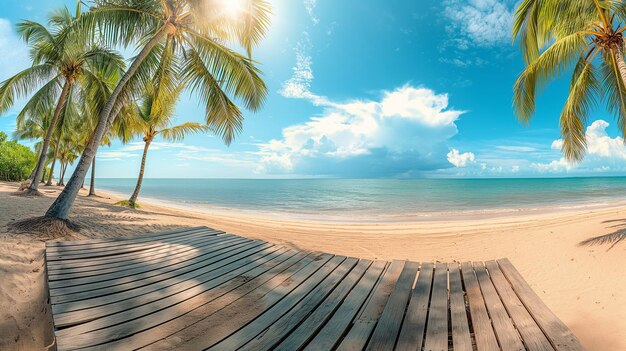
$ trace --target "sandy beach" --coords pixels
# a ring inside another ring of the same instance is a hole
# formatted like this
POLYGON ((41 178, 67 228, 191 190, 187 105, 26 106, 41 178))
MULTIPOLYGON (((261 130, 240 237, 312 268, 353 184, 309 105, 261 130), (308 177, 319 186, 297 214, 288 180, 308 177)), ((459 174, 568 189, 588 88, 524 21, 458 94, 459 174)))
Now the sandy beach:
POLYGON ((16 234, 7 232, 7 224, 13 221, 42 214, 60 190, 56 187, 44 187, 45 198, 28 198, 12 196, 18 184, 0 182, 0 326, 0 350, 42 350, 52 343, 50 312, 45 300, 43 257, 45 241, 108 237, 129 236, 183 227, 204 225, 247 237, 260 239, 300 249, 325 251, 338 254, 377 259, 409 259, 417 261, 445 261, 486 260, 507 256, 544 301, 573 331, 589 350, 625 350, 626 345, 626 277, 621 270, 626 260, 626 240, 615 244, 579 245, 582 241, 598 236, 615 233, 615 238, 626 231, 626 207, 621 206, 598 209, 573 210, 539 214, 513 214, 489 218, 466 218, 422 221, 374 222, 290 220, 261 215, 229 213, 214 214, 170 208, 147 203, 138 211, 112 205, 118 199, 100 191, 102 197, 88 198, 80 194, 71 219, 82 227, 81 232, 70 237, 51 238, 27 233, 16 234))

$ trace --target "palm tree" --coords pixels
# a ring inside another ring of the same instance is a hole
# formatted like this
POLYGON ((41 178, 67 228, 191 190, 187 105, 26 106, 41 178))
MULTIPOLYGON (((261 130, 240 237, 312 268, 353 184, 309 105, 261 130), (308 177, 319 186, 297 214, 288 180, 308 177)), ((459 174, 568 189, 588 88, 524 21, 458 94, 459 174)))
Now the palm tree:
POLYGON ((528 122, 534 113, 536 90, 539 86, 563 72, 573 68, 568 97, 560 116, 560 127, 563 140, 562 150, 566 158, 571 161, 581 161, 586 151, 585 128, 589 112, 600 100, 605 99, 609 110, 616 115, 622 134, 626 136, 626 65, 624 61, 624 44, 623 33, 626 28, 619 23, 626 21, 626 5, 623 1, 607 0, 590 0, 572 1, 550 0, 524 0, 516 11, 513 31, 514 39, 519 39, 526 66, 514 86, 514 105, 517 116, 522 121, 528 122))
POLYGON ((141 99, 141 103, 137 107, 137 129, 143 137, 144 147, 139 174, 136 186, 128 202, 128 206, 132 208, 136 208, 136 202, 139 194, 143 179, 147 155, 150 145, 155 138, 160 135, 164 140, 175 142, 182 141, 187 134, 208 131, 208 126, 199 123, 187 122, 174 126, 170 126, 174 112, 176 103, 183 88, 183 84, 179 84, 174 91, 169 94, 158 94, 153 84, 149 84, 146 88, 145 96, 141 99))
MULTIPOLYGON (((86 147, 68 184, 46 213, 47 218, 66 219, 99 144, 116 117, 115 109, 120 100, 130 101, 133 92, 137 92, 156 76, 152 73, 172 60, 179 61, 186 86, 197 94, 206 107, 205 120, 210 129, 228 144, 242 128, 243 114, 228 95, 239 99, 247 109, 256 110, 260 108, 267 94, 267 89, 255 64, 250 57, 252 48, 263 38, 269 23, 270 6, 265 0, 247 0, 238 17, 224 9, 228 2, 221 0, 95 0, 95 7, 81 18, 78 28, 82 30, 91 26, 98 26, 103 39, 113 46, 139 43, 140 49, 129 68, 119 82, 101 113, 94 135, 86 147), (243 56, 224 44, 228 42, 237 42, 245 48, 248 56, 243 56)), ((165 85, 157 74, 154 83, 158 92, 169 93, 172 88, 165 85)))
POLYGON ((46 132, 32 182, 29 187, 29 192, 36 194, 46 160, 47 152, 52 134, 67 98, 75 85, 85 84, 85 80, 94 79, 93 70, 95 66, 101 67, 106 66, 113 70, 122 68, 124 63, 120 56, 109 50, 99 46, 87 45, 87 36, 83 33, 69 30, 81 16, 80 0, 77 5, 76 14, 74 18, 66 7, 53 12, 49 18, 50 30, 40 23, 27 21, 17 24, 18 32, 31 47, 31 54, 34 65, 18 73, 0 84, 0 113, 6 112, 13 104, 16 99, 26 96, 32 91, 39 87, 38 91, 31 97, 24 109, 33 109, 44 101, 49 101, 51 97, 56 97, 55 109, 50 122, 50 126, 46 132))

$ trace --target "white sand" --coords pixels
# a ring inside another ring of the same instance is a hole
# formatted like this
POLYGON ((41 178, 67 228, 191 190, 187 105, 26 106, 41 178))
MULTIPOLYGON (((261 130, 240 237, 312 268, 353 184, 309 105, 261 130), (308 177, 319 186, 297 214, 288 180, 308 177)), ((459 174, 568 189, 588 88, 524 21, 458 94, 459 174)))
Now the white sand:
MULTIPOLYGON (((466 218, 416 222, 329 222, 281 219, 259 214, 222 213, 215 215, 150 205, 136 211, 112 205, 118 199, 78 197, 71 219, 83 227, 79 235, 58 240, 132 235, 189 226, 204 225, 241 235, 299 248, 367 258, 389 259, 409 259, 417 261, 487 260, 507 256, 544 301, 573 331, 589 350, 626 350, 626 274, 622 271, 626 264, 626 239, 609 249, 610 245, 579 246, 579 242, 593 237, 622 231, 626 237, 626 207, 563 211, 540 214, 514 214, 492 218, 470 219, 466 218)), ((7 233, 6 224, 12 221, 43 214, 58 192, 58 188, 42 187, 49 196, 42 198, 26 198, 10 196, 17 188, 16 184, 0 183, 0 350, 43 350, 52 340, 50 316, 45 300, 43 258, 44 238, 36 235, 7 233)))

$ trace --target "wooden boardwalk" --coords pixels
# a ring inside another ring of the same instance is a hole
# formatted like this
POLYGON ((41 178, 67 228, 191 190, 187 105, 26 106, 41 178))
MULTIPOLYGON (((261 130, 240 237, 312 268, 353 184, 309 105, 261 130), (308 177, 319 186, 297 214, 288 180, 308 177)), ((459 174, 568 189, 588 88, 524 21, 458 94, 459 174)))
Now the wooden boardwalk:
POLYGON ((46 254, 47 277, 58 349, 130 350, 143 348, 151 350, 392 350, 569 350, 583 350, 575 336, 542 302, 507 259, 469 263, 419 263, 407 261, 374 261, 314 252, 303 252, 202 227, 141 236, 128 239, 103 239, 47 243, 46 254))

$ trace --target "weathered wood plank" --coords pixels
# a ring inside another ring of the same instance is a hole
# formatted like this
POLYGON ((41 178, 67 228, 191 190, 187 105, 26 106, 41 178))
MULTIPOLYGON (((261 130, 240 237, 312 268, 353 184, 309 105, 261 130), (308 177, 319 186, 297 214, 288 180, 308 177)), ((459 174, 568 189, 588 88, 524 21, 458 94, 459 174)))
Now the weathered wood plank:
POLYGON ((148 346, 146 350, 169 350, 176 346, 188 350, 203 350, 223 340, 251 322, 281 301, 295 289, 317 274, 313 279, 321 279, 328 269, 338 265, 337 260, 329 262, 334 256, 327 254, 311 254, 312 261, 308 261, 304 266, 294 272, 288 270, 285 274, 281 274, 244 296, 236 302, 223 307, 183 330, 181 333, 177 333, 166 339, 148 346), (212 331, 208 334, 206 330, 212 331), (319 273, 323 268, 324 272, 319 273))
POLYGON ((97 302, 90 302, 93 307, 73 310, 63 313, 55 312, 54 322, 56 327, 65 327, 70 325, 81 324, 73 328, 64 329, 59 333, 77 333, 101 328, 118 323, 120 318, 130 320, 180 302, 184 298, 190 298, 221 283, 225 282, 224 277, 234 277, 247 270, 242 268, 252 269, 255 265, 264 263, 267 259, 276 256, 276 252, 281 253, 284 249, 274 246, 253 253, 246 257, 233 257, 227 260, 218 262, 219 267, 205 267, 202 273, 196 272, 187 276, 179 276, 171 282, 160 287, 156 284, 152 284, 146 287, 145 291, 127 291, 121 294, 125 299, 112 303, 108 301, 104 301, 109 295, 97 302), (96 319, 96 321, 87 323, 96 319))
POLYGON ((343 277, 346 272, 346 266, 353 266, 354 261, 346 262, 346 257, 340 256, 335 256, 325 265, 292 291, 280 301, 267 310, 253 321, 217 344, 210 347, 209 350, 224 350, 228 351, 237 349, 243 346, 272 324, 291 309, 321 283, 326 280, 332 283, 343 277), (336 268, 344 267, 340 269, 336 268))
POLYGON ((126 242, 130 240, 139 240, 144 239, 149 240, 163 236, 168 236, 173 234, 182 233, 195 230, 205 229, 214 230, 205 226, 199 226, 197 227, 193 227, 176 229, 174 230, 148 234, 143 234, 131 237, 100 238, 98 239, 88 239, 72 241, 58 241, 54 242, 52 241, 46 242, 46 249, 49 247, 64 247, 88 245, 92 244, 101 243, 113 243, 126 242))
MULTIPOLYGON (((217 242, 211 238, 196 241, 192 241, 179 245, 173 245, 165 248, 161 248, 157 251, 150 254, 143 252, 140 256, 121 262, 116 262, 103 265, 95 265, 88 267, 77 267, 73 269, 58 270, 53 270, 49 272, 49 280, 53 281, 80 278, 92 276, 97 276, 118 271, 123 271, 140 267, 159 266, 174 259, 182 259, 186 257, 190 257, 197 256, 200 250, 213 248, 217 242)), ((238 239, 234 238, 227 240, 230 242, 238 239)), ((221 243, 227 242, 222 240, 221 243)))
POLYGON ((448 263, 450 292, 449 294, 450 304, 450 309, 451 327, 453 347, 454 351, 472 351, 472 343, 467 315, 464 293, 462 285, 460 272, 458 263, 448 263))
POLYGON ((168 242, 174 240, 179 240, 199 236, 213 236, 222 234, 226 234, 221 231, 214 230, 207 228, 196 228, 198 229, 187 230, 160 236, 158 237, 141 237, 132 239, 120 240, 113 242, 85 245, 79 245, 60 247, 58 246, 46 247, 46 253, 55 255, 76 253, 81 252, 83 253, 96 252, 100 250, 108 250, 116 248, 141 245, 144 245, 156 242, 168 242))
POLYGON ((136 272, 121 272, 112 279, 81 284, 64 287, 60 283, 64 281, 51 282, 62 287, 55 288, 50 287, 50 294, 52 299, 52 303, 56 303, 72 301, 106 295, 112 293, 117 293, 121 291, 149 284, 200 268, 225 258, 227 258, 243 252, 267 245, 261 242, 241 242, 233 245, 225 245, 214 251, 208 251, 191 259, 175 263, 162 267, 157 266, 150 269, 141 269, 136 272))
POLYGON ((505 307, 514 323, 516 328, 520 334, 526 347, 530 351, 551 351, 555 350, 519 299, 502 273, 498 265, 495 261, 486 261, 485 265, 489 273, 491 279, 505 307))
POLYGON ((405 261, 399 261, 397 260, 392 262, 384 273, 357 317, 352 327, 348 332, 336 350, 342 351, 353 350, 362 350, 365 346, 374 328, 395 285, 404 267, 405 261))
POLYGON ((521 275, 510 262, 507 258, 497 260, 497 263, 519 298, 527 309, 556 350, 570 350, 575 351, 584 349, 578 340, 569 329, 545 304, 530 287, 521 275))
MULTIPOLYGON (((102 257, 88 258, 77 260, 65 260, 48 262, 51 269, 60 270, 88 267, 94 267, 108 264, 128 262, 133 262, 138 259, 148 256, 159 250, 167 249, 175 246, 173 245, 164 245, 166 246, 152 248, 128 253, 118 253, 102 257)), ((240 237, 228 234, 216 235, 208 236, 207 239, 216 244, 223 241, 241 239, 240 237)))
MULTIPOLYGON (((76 326, 60 330, 56 333, 58 344, 67 348, 90 347, 121 339, 151 328, 187 313, 195 307, 189 300, 196 296, 208 292, 212 289, 218 287, 212 296, 218 296, 227 292, 219 289, 220 285, 227 282, 240 274, 244 274, 267 263, 271 266, 274 261, 282 262, 285 258, 280 257, 285 253, 285 249, 281 248, 255 261, 242 264, 238 261, 233 263, 238 265, 235 270, 227 273, 219 270, 214 274, 218 279, 211 280, 171 296, 119 313, 76 326)), ((263 269, 256 271, 261 274, 263 269)))
POLYGON ((447 264, 437 263, 435 266, 435 270, 432 294, 429 310, 428 327, 426 331, 425 344, 424 349, 427 351, 448 351, 448 292, 447 288, 448 278, 447 264))
POLYGON ((461 263, 462 276, 465 286, 470 309, 472 323, 477 349, 487 351, 498 351, 500 350, 486 309, 482 295, 472 264, 468 262, 461 263))
POLYGON ((431 263, 422 263, 419 272, 418 279, 412 292, 409 304, 399 337, 396 346, 396 350, 407 351, 416 349, 420 350, 423 343, 427 316, 430 299, 433 276, 434 265, 431 263))
POLYGON ((386 304, 375 328, 368 344, 367 349, 372 351, 385 350, 393 350, 398 335, 399 335, 405 311, 407 307, 419 265, 414 262, 409 261, 405 263, 402 271, 386 304))
MULTIPOLYGON (((309 314, 313 313, 320 304, 337 288, 341 290, 344 282, 343 286, 347 285, 351 288, 357 279, 346 278, 358 262, 357 258, 347 258, 342 264, 329 275, 307 295, 296 304, 285 314, 275 321, 258 335, 240 348, 241 351, 267 351, 274 348, 278 344, 306 318, 309 314)), ((359 267, 360 275, 364 271, 363 267, 359 267)))
MULTIPOLYGON (((142 347, 147 347, 151 349, 173 349, 186 348, 186 339, 207 335, 208 330, 212 332, 216 326, 211 325, 211 316, 225 307, 242 304, 256 292, 274 287, 313 261, 311 256, 304 252, 297 252, 290 250, 283 257, 291 256, 273 267, 266 265, 261 266, 240 276, 234 278, 216 288, 196 296, 184 303, 185 313, 175 318, 146 330, 134 334, 126 338, 98 346, 103 350, 110 350, 114 349, 125 350, 136 349, 142 347), (264 270, 261 275, 256 274, 264 270), (209 324, 204 324, 207 319, 209 324)), ((169 317, 169 312, 163 311, 164 316, 169 317)), ((160 320, 159 314, 153 316, 160 320)), ((224 318, 220 323, 227 323, 224 318)))
POLYGON ((487 309, 491 319, 494 330, 500 346, 503 350, 520 351, 525 351, 525 348, 504 307, 492 283, 482 262, 474 262, 474 268, 482 293, 487 309))
MULTIPOLYGON (((307 345, 305 351, 320 351, 331 350, 336 346, 348 329, 351 322, 355 317, 384 271, 388 262, 380 261, 375 261, 369 268, 362 279, 357 284, 331 318, 307 345)), ((283 351, 290 351, 288 348, 283 351)))
MULTIPOLYGON (((368 269, 372 262, 368 260, 360 260, 358 263, 324 301, 312 311, 308 317, 303 321, 286 337, 280 344, 273 347, 274 351, 287 351, 298 350, 308 343, 313 337, 327 322, 349 293, 361 279, 368 269)), ((304 311, 303 307, 295 306, 300 311, 304 311)), ((264 332, 264 336, 268 333, 264 332)))

